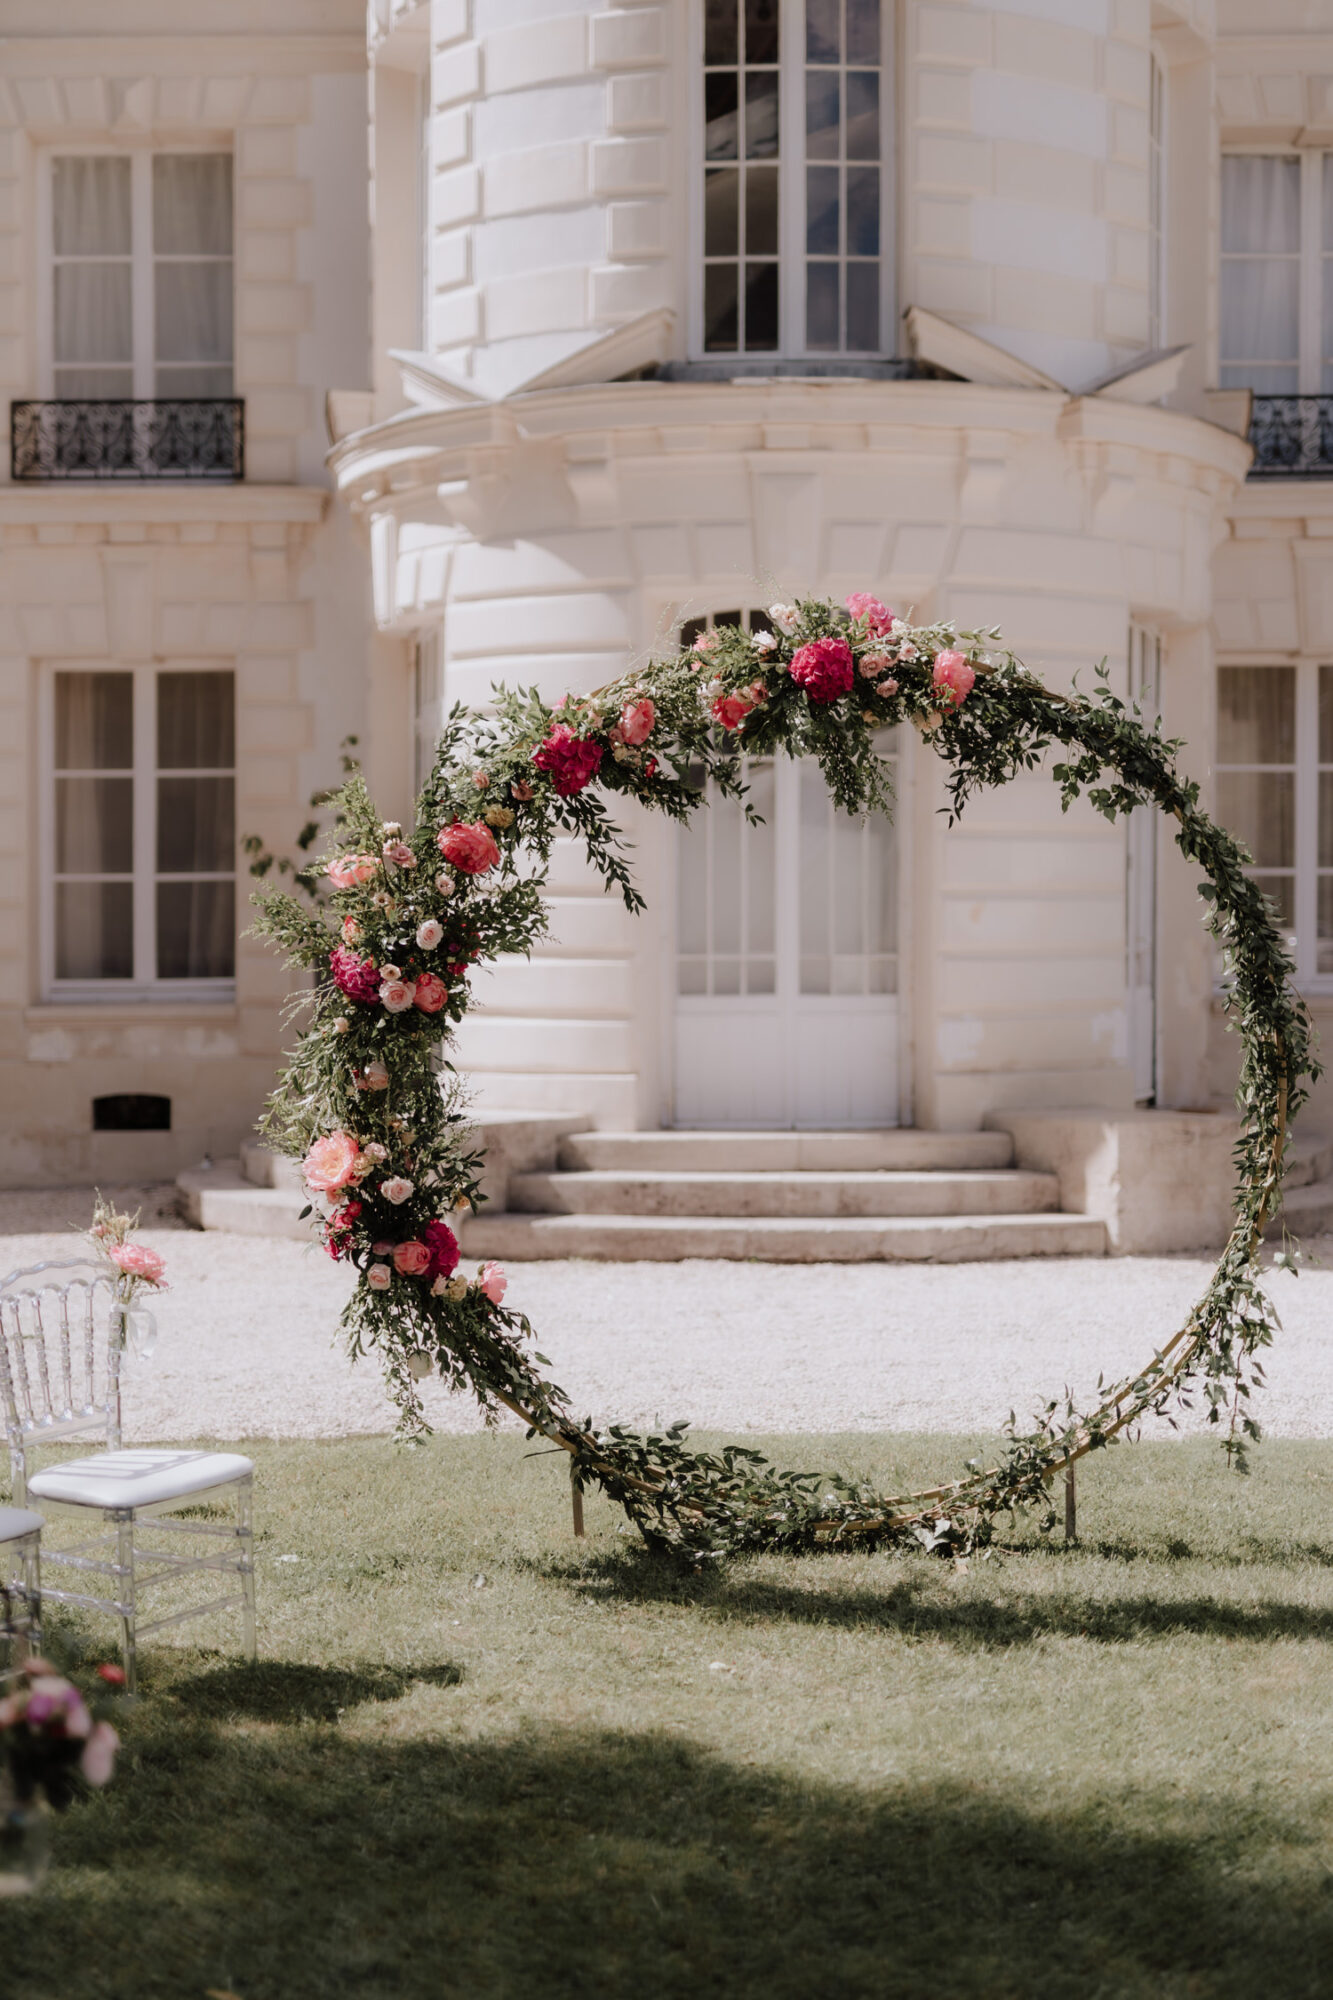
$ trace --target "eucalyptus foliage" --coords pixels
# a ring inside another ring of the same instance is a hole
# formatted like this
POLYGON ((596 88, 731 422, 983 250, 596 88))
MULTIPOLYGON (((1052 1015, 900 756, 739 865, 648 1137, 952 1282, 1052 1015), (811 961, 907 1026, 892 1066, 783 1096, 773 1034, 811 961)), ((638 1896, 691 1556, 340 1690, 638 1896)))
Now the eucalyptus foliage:
POLYGON ((264 1120, 269 1142, 298 1159, 332 1135, 353 1164, 343 1185, 316 1196, 330 1253, 351 1259, 362 1276, 343 1318, 352 1353, 377 1352, 409 1438, 426 1429, 418 1384, 430 1372, 476 1395, 489 1420, 505 1409, 569 1454, 575 1486, 600 1485, 649 1540, 697 1564, 751 1548, 807 1548, 851 1540, 957 1550, 987 1543, 1002 1513, 1048 1502, 1056 1471, 1197 1390, 1236 1460, 1259 1431, 1249 1405, 1277 1319, 1257 1272, 1262 1228, 1279 1203, 1288 1126, 1317 1073, 1310 1025, 1268 903, 1246 872, 1249 855, 1199 808, 1197 785, 1177 773, 1175 744, 1115 695, 1103 668, 1091 694, 1050 692, 989 632, 941 624, 909 629, 872 600, 852 599, 853 611, 817 599, 774 608, 771 634, 725 629, 553 710, 533 691, 498 690, 491 713, 452 711, 410 833, 381 821, 358 775, 338 795, 337 855, 360 856, 362 879, 339 885, 316 908, 280 892, 259 896, 258 928, 316 980, 295 998, 306 1025, 264 1120), (478 1207, 480 1166, 443 1050, 469 1003, 471 965, 531 949, 547 928, 543 889, 555 835, 571 833, 631 912, 643 907, 608 800, 620 793, 682 822, 702 805, 706 783, 744 799, 743 756, 813 756, 838 806, 854 815, 891 808, 889 774, 876 743, 906 720, 945 765, 951 822, 977 792, 1040 766, 1050 750, 1064 808, 1083 795, 1109 820, 1146 807, 1174 818, 1179 850, 1202 871, 1206 921, 1225 954, 1227 1007, 1243 1048, 1234 1229, 1207 1289, 1182 1328, 1135 1375, 1101 1388, 1095 1409, 1053 1399, 1024 1432, 1011 1416, 1001 1460, 927 1492, 888 1497, 828 1475, 781 1470, 739 1445, 712 1455, 693 1448, 681 1423, 657 1435, 594 1425, 545 1374, 526 1317, 504 1306, 502 1281, 461 1277, 447 1217, 478 1207), (460 835, 475 849, 495 841, 494 862, 441 866, 440 849, 460 835), (350 951, 362 968, 359 999, 330 970, 350 951), (803 674, 808 660, 833 660, 833 675, 803 674), (433 1262, 409 1268, 428 1241, 433 1262))

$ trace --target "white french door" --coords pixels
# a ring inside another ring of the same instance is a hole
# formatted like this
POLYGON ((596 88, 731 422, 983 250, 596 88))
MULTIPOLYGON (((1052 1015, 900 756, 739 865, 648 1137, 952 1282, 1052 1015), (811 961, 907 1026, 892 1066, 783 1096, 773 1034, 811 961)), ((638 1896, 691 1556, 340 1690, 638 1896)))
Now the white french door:
POLYGON ((687 1127, 878 1127, 898 1123, 897 845, 892 822, 880 815, 855 821, 834 807, 816 763, 781 759, 748 761, 745 774, 760 825, 747 824, 741 806, 710 789, 707 804, 679 834, 674 1039, 675 1123, 687 1127))

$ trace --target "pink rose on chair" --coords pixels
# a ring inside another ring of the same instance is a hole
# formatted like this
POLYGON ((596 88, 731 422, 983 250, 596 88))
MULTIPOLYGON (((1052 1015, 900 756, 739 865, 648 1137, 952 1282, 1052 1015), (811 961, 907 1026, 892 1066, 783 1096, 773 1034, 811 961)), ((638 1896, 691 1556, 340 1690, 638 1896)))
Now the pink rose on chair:
POLYGON ((379 985, 379 973, 374 961, 360 958, 358 954, 340 945, 330 953, 330 965, 334 983, 348 998, 369 1004, 378 999, 379 985))
POLYGON ((427 1245, 420 1240, 410 1239, 395 1245, 392 1255, 394 1267, 403 1276, 424 1276, 430 1271, 432 1264, 432 1254, 427 1245))
POLYGON ((850 645, 841 637, 821 637, 800 647, 794 655, 789 668, 791 675, 805 690, 810 700, 819 703, 828 703, 847 693, 854 683, 854 663, 850 645))
POLYGON ((312 1143, 302 1166, 302 1173, 308 1187, 317 1192, 332 1193, 350 1184, 355 1178, 361 1156, 357 1141, 345 1131, 339 1129, 312 1143))
POLYGON ((651 699, 646 697, 634 702, 627 702, 622 708, 619 720, 619 727, 623 743, 632 747, 642 746, 654 727, 656 717, 655 706, 651 699))
POLYGON ((856 591, 845 599, 845 605, 853 620, 859 622, 864 621, 866 629, 873 636, 884 636, 889 633, 896 614, 871 594, 856 591))
POLYGON ((378 989, 378 996, 381 1003, 389 1013, 403 1013, 410 1009, 415 1001, 416 983, 399 977, 382 979, 378 989))
POLYGON ((415 983, 414 1005, 429 1016, 438 1013, 444 1005, 448 996, 448 986, 434 973, 425 973, 415 983))
POLYGON ((507 1289, 507 1276, 502 1266, 493 1260, 487 1262, 482 1266, 477 1282, 480 1289, 494 1305, 499 1306, 502 1302, 507 1289))
POLYGON ((378 871, 380 865, 376 857, 362 854, 339 857, 327 865, 326 872, 336 889, 346 889, 360 885, 372 879, 378 871))
POLYGON ((932 676, 933 685, 941 692, 943 706, 955 709, 960 706, 973 687, 976 676, 965 655, 949 648, 936 655, 932 676))
POLYGON ((113 1263, 125 1274, 155 1286, 161 1283, 165 1269, 165 1262, 159 1253, 146 1246, 130 1242, 110 1245, 107 1253, 113 1263))
POLYGON ((459 1246, 453 1230, 442 1220, 433 1220, 422 1230, 422 1237, 430 1255, 430 1270, 433 1277, 446 1277, 453 1272, 459 1261, 459 1246))
POLYGON ((551 775, 555 791, 562 796, 573 796, 583 789, 599 769, 603 755, 602 746, 588 739, 578 737, 565 723, 554 724, 543 744, 533 753, 532 761, 537 768, 551 775))
POLYGON ((487 872, 497 864, 500 858, 500 850, 492 832, 484 824, 455 822, 437 834, 437 845, 444 859, 452 866, 467 874, 479 874, 487 872))

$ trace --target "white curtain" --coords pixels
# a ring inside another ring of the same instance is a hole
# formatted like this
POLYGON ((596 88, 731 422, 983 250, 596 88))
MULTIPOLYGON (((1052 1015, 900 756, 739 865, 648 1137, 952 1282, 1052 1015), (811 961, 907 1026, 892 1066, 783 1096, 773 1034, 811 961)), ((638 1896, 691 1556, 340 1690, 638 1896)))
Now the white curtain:
POLYGON ((54 347, 56 395, 68 397, 126 396, 133 393, 133 343, 131 269, 131 199, 130 162, 127 156, 60 156, 53 162, 54 347))
POLYGON ((1294 157, 1230 155, 1222 160, 1222 249, 1220 313, 1222 385, 1272 393, 1291 393, 1299 388, 1300 162, 1294 157))
POLYGON ((162 396, 219 396, 232 394, 233 320, 232 281, 232 161, 226 154, 159 154, 153 158, 153 230, 156 343, 155 389, 162 396))
MULTIPOLYGON (((129 673, 61 673, 56 676, 56 773, 55 783, 57 876, 126 876, 133 870, 133 801, 132 756, 133 679, 129 673)), ((56 977, 79 979, 130 978, 133 972, 133 890, 131 882, 83 879, 56 881, 56 977)))

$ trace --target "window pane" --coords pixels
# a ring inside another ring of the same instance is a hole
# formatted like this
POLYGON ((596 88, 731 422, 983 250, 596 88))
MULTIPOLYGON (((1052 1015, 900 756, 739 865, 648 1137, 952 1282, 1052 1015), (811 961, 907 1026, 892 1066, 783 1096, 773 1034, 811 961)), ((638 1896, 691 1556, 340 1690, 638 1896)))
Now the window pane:
POLYGON ((746 264, 746 304, 745 343, 747 351, 775 351, 778 345, 778 265, 774 264, 746 264))
POLYGON ((1321 875, 1318 879, 1317 902, 1317 972, 1323 975, 1333 971, 1333 876, 1321 875))
POLYGON ((155 395, 160 399, 207 400, 232 397, 234 385, 233 371, 229 363, 215 366, 159 365, 155 368, 154 385, 155 395))
POLYGON ((155 268, 156 357, 159 362, 230 362, 233 349, 232 270, 230 263, 158 263, 155 268))
POLYGON ((1218 779, 1218 817, 1222 825, 1249 849, 1254 864, 1262 869, 1294 866, 1294 774, 1263 772, 1220 772, 1218 779))
POLYGON ((231 256, 233 244, 232 193, 232 162, 229 154, 157 154, 153 160, 153 213, 154 251, 158 256, 180 254, 231 256))
MULTIPOLYGON (((750 803, 763 822, 761 826, 747 826, 747 947, 753 953, 770 954, 775 950, 776 922, 775 904, 776 882, 775 768, 769 760, 749 766, 747 777, 750 787, 750 803)), ((772 992, 770 960, 769 985, 754 984, 755 970, 752 961, 749 988, 750 992, 772 992)))
POLYGON ((53 246, 56 256, 129 255, 131 248, 130 160, 126 156, 62 156, 53 161, 52 189, 53 209, 53 246))
POLYGON ((779 112, 778 75, 776 71, 750 72, 746 76, 746 154, 749 159, 775 158, 779 150, 779 112))
POLYGON ((748 64, 777 63, 779 56, 779 0, 745 0, 745 59, 748 64))
POLYGON ((813 63, 837 63, 840 59, 840 0, 806 0, 806 49, 807 61, 813 63))
POLYGON ((1224 155, 1222 162, 1222 252, 1296 253, 1299 248, 1300 218, 1300 166, 1297 158, 1264 156, 1224 155))
POLYGON ((707 351, 718 352, 735 351, 738 343, 738 291, 737 266, 733 264, 711 264, 705 267, 704 342, 707 351))
POLYGON ((228 882, 159 883, 157 887, 157 976, 162 979, 207 978, 230 978, 234 971, 234 883, 228 882))
POLYGON ((807 267, 807 315, 806 344, 809 349, 821 351, 836 351, 839 344, 839 313, 838 309, 839 267, 832 263, 809 263, 807 267))
POLYGON ((846 79, 847 103, 847 137, 846 154, 848 159, 878 160, 880 153, 879 104, 879 76, 875 71, 850 71, 846 79))
POLYGON ((880 172, 879 167, 860 167, 847 170, 847 250, 849 255, 876 257, 879 253, 880 172))
POLYGON ((710 66, 735 64, 738 60, 738 19, 737 0, 705 0, 705 63, 710 66))
POLYGON ((776 168, 753 168, 746 175, 746 249, 749 256, 776 256, 778 252, 778 176, 776 168))
POLYGON ((235 851, 234 780, 230 777, 216 778, 161 778, 157 785, 157 869, 162 873, 226 872, 233 868, 235 851))
POLYGON ((54 388, 57 398, 79 400, 128 399, 133 397, 133 370, 127 366, 121 369, 82 367, 57 368, 54 374, 54 388))
POLYGON ((133 778, 69 778, 56 779, 55 794, 56 822, 56 871, 61 874, 129 874, 133 865, 133 778))
POLYGON ((736 256, 739 248, 738 226, 739 169, 711 169, 705 175, 705 256, 736 256))
POLYGON ((847 57, 850 62, 859 62, 876 65, 880 64, 880 0, 846 0, 847 26, 847 57))
POLYGON ((1320 772, 1319 780, 1318 867, 1333 867, 1333 772, 1320 772))
POLYGON ((55 362, 132 362, 132 338, 131 271, 129 263, 61 263, 54 270, 54 304, 53 349, 55 362))
POLYGON ((738 955, 742 941, 741 850, 746 827, 738 801, 711 794, 706 807, 713 821, 712 864, 712 933, 709 943, 714 954, 738 955))
POLYGON ((850 351, 877 352, 879 345, 879 293, 880 271, 879 262, 849 263, 846 274, 847 296, 847 322, 846 345, 850 351))
POLYGON ((706 74, 705 81, 705 157, 709 160, 737 159, 738 155, 738 81, 735 74, 706 74))
POLYGON ((806 104, 807 158, 838 160, 839 145, 840 78, 836 72, 808 70, 806 74, 806 104))
POLYGON ((1297 259, 1245 258, 1223 260, 1220 275, 1221 354, 1226 361, 1282 362, 1295 360, 1298 352, 1298 263, 1297 259))
POLYGON ((1333 764, 1333 667, 1323 666, 1319 669, 1319 762, 1333 764))
POLYGON ((839 249, 839 193, 840 171, 837 167, 812 167, 807 169, 807 251, 812 255, 837 256, 839 249))
POLYGON ((234 765, 234 676, 230 671, 191 673, 162 673, 158 675, 157 764, 162 770, 229 769, 234 765))
POLYGON ((1217 759, 1219 764, 1290 764, 1295 759, 1295 668, 1222 667, 1218 675, 1218 736, 1217 759))
POLYGON ((131 770, 133 761, 133 676, 129 673, 88 673, 60 672, 55 676, 56 768, 62 770, 131 770))
POLYGON ((775 994, 775 961, 771 959, 752 958, 746 961, 745 989, 748 995, 766 997, 775 994))
POLYGON ((133 891, 130 883, 57 883, 55 891, 55 976, 60 979, 130 979, 133 975, 133 891))

